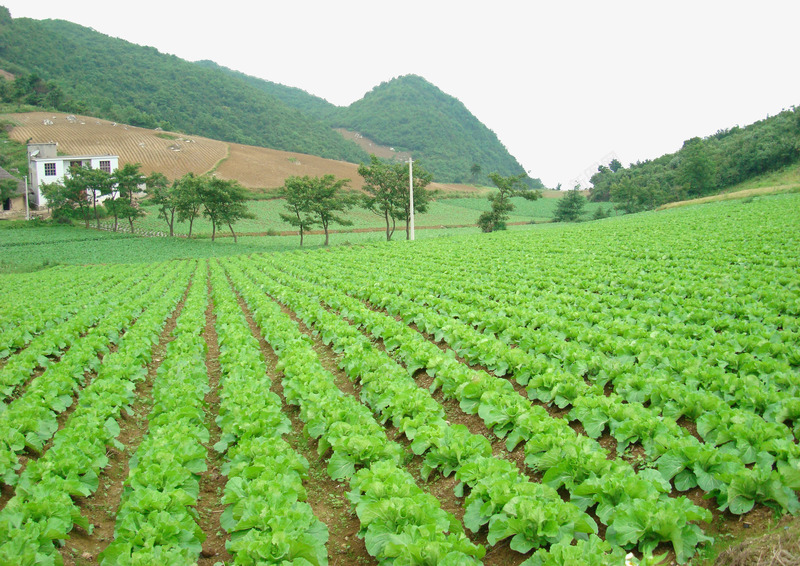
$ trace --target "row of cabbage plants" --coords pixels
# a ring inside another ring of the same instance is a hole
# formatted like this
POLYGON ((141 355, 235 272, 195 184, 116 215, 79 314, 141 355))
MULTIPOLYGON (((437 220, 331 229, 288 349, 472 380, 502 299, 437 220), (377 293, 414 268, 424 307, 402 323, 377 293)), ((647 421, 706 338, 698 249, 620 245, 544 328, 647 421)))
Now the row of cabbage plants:
POLYGON ((80 508, 73 498, 89 496, 98 489, 98 474, 109 464, 107 447, 124 448, 116 438, 120 432, 118 421, 123 410, 129 410, 135 399, 134 391, 137 382, 145 378, 153 347, 184 292, 185 285, 194 267, 192 262, 170 263, 168 274, 152 284, 162 292, 146 305, 141 305, 134 324, 127 330, 116 351, 106 354, 94 380, 80 392, 76 408, 53 438, 52 445, 40 458, 30 460, 16 483, 15 493, 0 513, 0 562, 11 564, 62 564, 59 548, 75 525, 91 533, 92 525, 80 513, 80 508))
POLYGON ((197 562, 205 535, 199 526, 194 508, 199 494, 199 475, 206 470, 208 431, 205 421, 204 397, 209 389, 205 363, 206 345, 203 336, 207 300, 206 269, 202 262, 195 273, 164 356, 157 370, 152 391, 152 408, 147 417, 147 432, 129 462, 129 471, 116 517, 114 540, 100 555, 100 563, 104 565, 161 564, 187 564, 197 562))
POLYGON ((290 420, 283 412, 280 397, 270 389, 272 385, 258 341, 253 335, 229 282, 220 265, 214 264, 211 270, 212 291, 220 355, 219 360, 221 369, 219 414, 217 422, 221 430, 221 438, 214 448, 227 456, 222 472, 228 477, 222 500, 227 506, 219 522, 229 535, 228 550, 234 557, 234 563, 243 565, 288 563, 322 565, 327 564, 328 528, 314 514, 306 500, 307 496, 303 481, 308 477, 308 462, 292 448, 283 436, 292 430, 290 420))
POLYGON ((355 398, 345 394, 336 386, 334 376, 323 367, 313 348, 313 341, 301 332, 298 326, 243 270, 245 261, 226 261, 226 267, 237 290, 241 293, 261 331, 280 359, 278 367, 283 373, 283 389, 286 402, 299 406, 306 433, 317 440, 319 455, 329 455, 327 470, 332 480, 350 480, 350 497, 361 524, 360 536, 365 540, 367 551, 381 563, 434 564, 461 564, 478 563, 486 549, 472 543, 463 532, 460 522, 441 508, 438 500, 420 488, 403 465, 409 456, 400 445, 387 439, 385 429, 375 421, 370 411, 355 398))

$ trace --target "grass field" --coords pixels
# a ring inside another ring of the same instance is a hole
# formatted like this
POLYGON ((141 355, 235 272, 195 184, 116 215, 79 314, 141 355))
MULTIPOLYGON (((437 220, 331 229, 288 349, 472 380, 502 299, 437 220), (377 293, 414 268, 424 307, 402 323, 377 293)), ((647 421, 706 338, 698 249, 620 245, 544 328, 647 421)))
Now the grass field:
MULTIPOLYGON (((0 223, 0 272, 31 271, 62 264, 69 265, 120 263, 139 263, 143 261, 163 261, 175 259, 223 257, 233 255, 300 250, 299 238, 295 236, 241 236, 236 244, 231 237, 221 237, 212 243, 209 237, 192 238, 143 237, 71 226, 53 226, 21 227, 20 223, 0 223)), ((385 235, 380 232, 336 232, 330 236, 330 246, 375 243, 385 243, 385 235)), ((457 235, 477 234, 481 231, 476 227, 466 228, 420 229, 415 233, 418 240, 445 238, 457 235)), ((324 247, 324 235, 307 235, 303 249, 310 250, 324 247)), ((405 240, 405 232, 397 232, 390 244, 396 245, 405 240)), ((513 231, 533 229, 533 225, 510 226, 513 231)))

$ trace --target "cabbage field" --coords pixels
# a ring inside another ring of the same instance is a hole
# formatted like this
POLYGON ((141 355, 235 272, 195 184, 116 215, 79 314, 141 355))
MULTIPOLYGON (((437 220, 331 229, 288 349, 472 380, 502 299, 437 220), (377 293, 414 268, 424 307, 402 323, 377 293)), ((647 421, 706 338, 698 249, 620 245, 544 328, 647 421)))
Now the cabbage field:
POLYGON ((376 243, 319 250, 145 263, 56 267, 32 273, 0 275, 0 506, 0 564, 486 564, 539 565, 685 563, 698 560, 713 540, 755 517, 798 513, 800 504, 800 193, 613 218, 585 224, 412 242, 376 243))

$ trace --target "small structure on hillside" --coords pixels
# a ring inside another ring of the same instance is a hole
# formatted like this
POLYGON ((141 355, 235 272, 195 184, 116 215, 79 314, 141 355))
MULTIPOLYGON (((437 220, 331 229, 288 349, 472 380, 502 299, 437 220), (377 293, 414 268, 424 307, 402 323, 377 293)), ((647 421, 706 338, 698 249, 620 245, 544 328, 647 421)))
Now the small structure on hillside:
POLYGON ((17 183, 17 188, 16 193, 12 196, 3 200, 0 204, 0 214, 26 210, 25 209, 25 182, 18 177, 11 174, 4 169, 0 167, 0 181, 11 179, 17 183))
POLYGON ((116 171, 119 165, 119 157, 115 155, 101 155, 61 156, 57 155, 57 143, 53 142, 28 144, 28 157, 30 181, 29 189, 30 199, 30 205, 39 208, 47 206, 46 200, 41 191, 41 185, 61 182, 68 175, 70 167, 77 166, 87 166, 94 169, 100 169, 109 173, 116 171))

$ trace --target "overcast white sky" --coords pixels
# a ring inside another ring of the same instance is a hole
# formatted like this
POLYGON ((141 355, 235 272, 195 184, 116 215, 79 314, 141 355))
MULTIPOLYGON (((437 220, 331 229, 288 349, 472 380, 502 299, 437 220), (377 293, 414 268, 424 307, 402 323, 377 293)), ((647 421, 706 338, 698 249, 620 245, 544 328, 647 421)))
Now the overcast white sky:
POLYGON ((498 137, 529 173, 551 187, 561 182, 565 188, 613 152, 624 165, 675 151, 690 137, 710 135, 720 129, 752 123, 800 103, 799 35, 800 1, 792 0, 551 1, 511 0, 411 0, 391 3, 378 0, 327 0, 196 2, 139 0, 134 2, 26 0, 0 0, 15 17, 63 19, 191 61, 207 59, 248 74, 302 89, 338 105, 349 105, 380 83, 408 73, 418 74, 459 100, 498 137))

